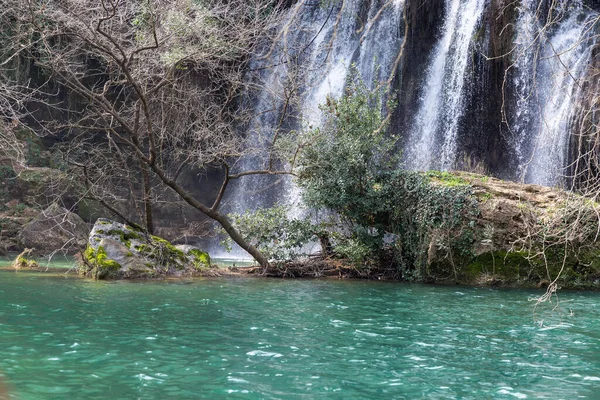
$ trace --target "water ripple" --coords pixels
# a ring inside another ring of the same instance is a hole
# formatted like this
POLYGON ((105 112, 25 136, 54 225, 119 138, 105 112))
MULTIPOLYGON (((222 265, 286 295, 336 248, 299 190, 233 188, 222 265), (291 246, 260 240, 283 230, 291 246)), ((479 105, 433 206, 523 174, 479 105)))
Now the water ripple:
POLYGON ((337 397, 347 399, 378 398, 542 398, 543 393, 555 398, 593 398, 600 377, 594 372, 600 370, 600 307, 595 307, 599 294, 572 294, 569 305, 576 315, 550 329, 534 326, 527 292, 456 288, 362 282, 251 280, 201 280, 184 285, 162 282, 104 284, 82 280, 23 279, 9 274, 0 280, 0 370, 22 399, 68 398, 72 392, 83 398, 221 398, 235 395, 262 398, 337 397), (30 294, 37 292, 53 293, 41 299, 30 294))

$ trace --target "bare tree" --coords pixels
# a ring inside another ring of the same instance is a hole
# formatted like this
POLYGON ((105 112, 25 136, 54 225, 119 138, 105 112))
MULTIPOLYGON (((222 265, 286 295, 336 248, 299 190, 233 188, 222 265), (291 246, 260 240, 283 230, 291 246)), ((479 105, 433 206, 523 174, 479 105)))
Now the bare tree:
MULTIPOLYGON (((19 103, 15 100, 20 97, 18 93, 14 93, 11 88, 0 84, 0 164, 22 164, 24 159, 23 150, 23 145, 16 138, 15 131, 19 126, 19 119, 21 115, 18 107, 12 106, 19 103)), ((0 74, 0 80, 3 78, 0 74)))
POLYGON ((193 1, 112 0, 92 1, 60 0, 51 2, 6 0, 0 19, 9 29, 13 46, 6 54, 4 66, 17 58, 29 59, 47 76, 47 80, 37 84, 30 80, 24 83, 4 76, 4 86, 17 94, 9 104, 13 110, 26 102, 28 115, 17 120, 35 128, 41 134, 56 135, 68 139, 64 154, 73 174, 77 174, 83 182, 86 195, 111 208, 111 199, 128 192, 141 200, 137 212, 146 230, 153 232, 153 188, 157 184, 170 189, 189 205, 220 224, 230 237, 265 267, 269 261, 237 231, 220 208, 230 181, 247 176, 288 174, 291 170, 280 168, 281 163, 270 162, 263 168, 239 171, 237 161, 248 149, 236 128, 252 117, 240 104, 240 94, 254 84, 244 79, 244 67, 255 51, 276 32, 281 10, 280 2, 271 0, 193 1), (220 189, 210 204, 199 200, 178 178, 186 168, 220 170, 222 177, 220 189), (52 96, 53 91, 66 90, 76 105, 52 96), (57 82, 61 87, 55 88, 48 82, 57 82))

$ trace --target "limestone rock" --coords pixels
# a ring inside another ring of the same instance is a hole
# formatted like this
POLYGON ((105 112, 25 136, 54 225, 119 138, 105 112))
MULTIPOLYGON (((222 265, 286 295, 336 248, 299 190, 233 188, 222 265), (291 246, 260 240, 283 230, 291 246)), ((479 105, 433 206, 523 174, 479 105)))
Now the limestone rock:
POLYGON ((205 252, 194 246, 188 245, 177 245, 176 248, 184 252, 185 255, 189 257, 192 263, 196 269, 209 268, 211 267, 211 260, 209 254, 205 252))
POLYGON ((204 268, 210 267, 210 258, 208 254, 192 246, 175 246, 166 240, 156 236, 146 234, 130 226, 106 219, 100 218, 96 222, 89 236, 88 243, 80 271, 86 275, 101 279, 142 278, 150 278, 171 275, 177 276, 192 275, 204 268))
POLYGON ((0 255, 4 253, 11 252, 21 251, 22 247, 19 242, 19 234, 23 228, 24 225, 30 222, 31 218, 8 216, 5 214, 0 216, 0 255))
MULTIPOLYGON (((434 230, 428 233, 426 253, 428 271, 434 271, 436 280, 452 279, 463 282, 505 284, 519 280, 535 285, 550 274, 552 278, 561 275, 561 284, 568 288, 572 281, 587 282, 600 282, 600 242, 596 238, 599 216, 600 204, 568 191, 536 185, 511 182, 477 174, 462 172, 450 172, 452 183, 459 182, 470 190, 470 197, 475 200, 475 212, 468 214, 460 228, 434 230)), ((444 185, 444 181, 438 180, 434 184, 444 185)))
POLYGON ((38 253, 47 254, 59 249, 63 249, 72 252, 79 250, 85 246, 89 230, 88 226, 77 214, 70 212, 56 203, 52 203, 48 208, 43 211, 34 219, 25 225, 18 236, 19 243, 24 248, 33 248, 38 253))

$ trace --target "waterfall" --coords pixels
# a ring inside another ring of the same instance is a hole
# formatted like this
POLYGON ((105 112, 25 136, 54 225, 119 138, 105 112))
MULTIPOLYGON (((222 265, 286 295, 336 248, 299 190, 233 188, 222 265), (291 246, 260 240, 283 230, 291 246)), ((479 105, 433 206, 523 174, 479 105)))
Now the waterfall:
MULTIPOLYGON (((402 16, 404 0, 344 0, 322 7, 319 2, 301 0, 289 10, 287 17, 282 24, 279 36, 251 61, 248 78, 262 88, 258 94, 247 94, 245 106, 250 108, 257 117, 244 128, 252 156, 246 158, 237 166, 241 170, 257 169, 265 166, 269 162, 264 152, 276 132, 320 125, 320 105, 325 103, 327 96, 339 97, 342 93, 351 64, 355 64, 363 80, 370 86, 388 81, 392 73, 403 38, 403 27, 402 16), (292 82, 299 88, 295 97, 289 97, 287 92, 292 82)), ((299 202, 300 192, 289 177, 274 179, 268 176, 252 176, 232 183, 225 208, 227 212, 242 213, 277 203, 286 203, 292 206, 292 215, 300 216, 301 212, 295 205, 299 202)), ((241 257, 244 253, 240 249, 234 249, 234 254, 241 257)))
MULTIPOLYGON (((250 63, 246 77, 258 91, 246 93, 242 107, 255 117, 240 130, 247 140, 250 155, 233 167, 237 170, 265 169, 269 164, 267 149, 276 135, 321 124, 319 105, 325 103, 328 96, 338 97, 342 94, 352 63, 368 86, 372 87, 399 81, 399 86, 390 88, 392 92, 406 88, 405 93, 397 93, 399 101, 397 132, 403 134, 405 167, 417 170, 450 169, 456 166, 461 154, 471 154, 478 160, 494 159, 490 165, 514 169, 503 173, 535 184, 560 185, 568 159, 572 122, 584 91, 582 83, 588 73, 598 28, 598 12, 586 8, 580 0, 564 1, 541 4, 539 0, 520 0, 499 8, 492 0, 437 0, 430 7, 443 4, 443 11, 433 18, 415 11, 418 0, 343 0, 322 2, 300 0, 291 7, 276 36, 250 63), (549 28, 542 26, 547 16, 541 15, 549 6, 556 18, 549 28), (500 98, 485 103, 478 96, 499 96, 501 83, 505 90, 500 98), (411 41, 423 36, 428 46, 417 46, 411 41), (413 20, 405 27, 404 12, 413 20), (402 59, 398 58, 401 47, 407 50, 402 59), (500 76, 509 64, 505 82, 500 76), (499 110, 482 110, 488 104, 499 110), (490 59, 483 56, 487 52, 495 52, 490 59), (497 112, 497 119, 484 119, 497 112), (404 28, 411 32, 405 39, 404 28)), ((224 210, 242 213, 278 203, 292 205, 293 216, 303 216, 302 211, 294 206, 300 198, 299 191, 290 177, 253 176, 232 183, 224 210)))
POLYGON ((530 126, 528 134, 535 134, 529 149, 531 158, 527 165, 525 178, 529 182, 550 186, 563 184, 564 180, 564 171, 569 161, 567 157, 571 130, 571 122, 582 94, 583 83, 591 58, 594 41, 590 39, 590 22, 597 17, 585 11, 580 5, 573 10, 569 10, 568 16, 547 39, 543 44, 542 57, 536 68, 539 104, 534 104, 530 113, 539 112, 536 126, 530 126))
MULTIPOLYGON (((517 161, 517 170, 513 176, 521 177, 525 168, 531 157, 529 153, 528 143, 530 138, 530 130, 539 122, 539 113, 535 108, 537 97, 535 90, 535 71, 538 60, 538 48, 535 37, 540 28, 535 14, 537 5, 534 0, 523 0, 518 8, 519 16, 515 25, 514 59, 512 67, 510 84, 513 95, 514 106, 510 107, 505 104, 503 112, 507 115, 507 121, 511 132, 510 139, 510 145, 517 161)), ((506 93, 510 88, 505 88, 506 93)))
POLYGON ((327 96, 338 97, 342 94, 351 63, 355 64, 363 79, 370 87, 389 78, 402 40, 401 24, 403 0, 389 0, 385 1, 342 1, 340 9, 335 10, 340 18, 336 32, 334 25, 320 34, 313 49, 311 61, 305 68, 316 72, 308 78, 305 87, 302 114, 303 120, 310 124, 319 124, 320 114, 318 106, 325 103, 327 96), (364 2, 370 5, 364 22, 360 12, 364 2))
POLYGON ((465 87, 469 81, 467 71, 469 63, 469 50, 471 42, 484 8, 484 0, 446 0, 447 13, 442 31, 441 39, 433 51, 423 86, 423 93, 420 100, 420 106, 409 135, 406 163, 409 168, 420 170, 426 170, 434 168, 447 169, 451 168, 455 162, 457 145, 456 140, 459 121, 463 111, 463 102, 465 87))

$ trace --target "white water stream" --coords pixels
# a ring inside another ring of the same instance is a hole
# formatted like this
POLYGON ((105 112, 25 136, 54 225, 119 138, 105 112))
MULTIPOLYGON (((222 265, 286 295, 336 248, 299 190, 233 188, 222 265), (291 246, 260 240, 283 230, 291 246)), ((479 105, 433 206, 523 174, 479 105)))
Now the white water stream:
POLYGON ((446 0, 447 13, 440 40, 432 53, 430 65, 427 71, 420 103, 420 107, 413 124, 407 151, 406 163, 410 168, 418 170, 441 169, 450 169, 455 162, 457 146, 456 140, 458 125, 463 109, 464 92, 468 87, 469 78, 467 72, 469 64, 469 50, 472 38, 480 20, 485 4, 485 0, 446 0))
POLYGON ((534 85, 537 91, 536 97, 527 110, 531 114, 536 114, 532 125, 521 131, 521 137, 527 135, 533 138, 527 152, 530 156, 530 160, 525 160, 524 168, 526 181, 549 186, 560 185, 564 182, 564 172, 568 162, 567 157, 570 139, 572 121, 582 94, 583 85, 595 41, 589 40, 589 32, 591 16, 580 7, 569 11, 568 15, 543 43, 540 62, 528 72, 535 72, 534 85))

